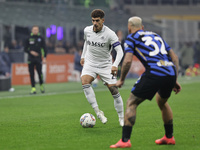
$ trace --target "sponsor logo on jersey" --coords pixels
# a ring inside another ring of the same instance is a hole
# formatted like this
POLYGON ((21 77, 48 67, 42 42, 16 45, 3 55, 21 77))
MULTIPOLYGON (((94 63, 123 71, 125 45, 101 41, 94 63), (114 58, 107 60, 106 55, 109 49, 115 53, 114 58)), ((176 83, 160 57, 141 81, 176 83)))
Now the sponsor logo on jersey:
POLYGON ((128 44, 126 43, 124 43, 124 48, 128 48, 128 44))
POLYGON ((105 45, 105 43, 97 42, 91 41, 87 41, 87 44, 91 46, 100 47, 104 47, 105 45))

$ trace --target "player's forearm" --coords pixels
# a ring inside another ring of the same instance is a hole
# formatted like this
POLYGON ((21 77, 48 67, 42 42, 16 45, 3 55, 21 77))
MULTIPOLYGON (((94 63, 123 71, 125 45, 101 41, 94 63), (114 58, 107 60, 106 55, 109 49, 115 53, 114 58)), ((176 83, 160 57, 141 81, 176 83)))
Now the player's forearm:
POLYGON ((120 80, 123 81, 124 81, 129 70, 131 66, 131 62, 124 61, 122 65, 121 75, 120 80))
POLYGON ((87 42, 85 40, 82 53, 81 58, 85 58, 85 56, 87 49, 87 42))
POLYGON ((133 54, 131 53, 126 53, 122 66, 121 75, 120 80, 123 81, 124 81, 129 70, 131 66, 132 62, 133 54))
POLYGON ((176 67, 176 73, 178 77, 179 65, 179 61, 178 57, 174 52, 172 49, 169 51, 170 58, 171 56, 172 61, 176 67))
POLYGON ((116 58, 113 64, 113 66, 118 67, 118 66, 122 59, 124 54, 123 55, 123 51, 121 45, 117 45, 119 46, 115 47, 115 51, 117 52, 116 58))
POLYGON ((173 62, 176 67, 176 73, 178 77, 179 64, 178 58, 177 60, 176 58, 173 62))

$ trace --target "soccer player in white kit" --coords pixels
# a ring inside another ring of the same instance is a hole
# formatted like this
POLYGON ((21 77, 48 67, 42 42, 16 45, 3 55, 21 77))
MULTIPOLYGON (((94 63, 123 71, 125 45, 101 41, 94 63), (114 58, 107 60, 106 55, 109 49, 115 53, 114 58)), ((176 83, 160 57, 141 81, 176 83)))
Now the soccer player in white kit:
POLYGON ((83 67, 81 78, 82 85, 84 93, 88 101, 94 110, 97 116, 101 121, 104 125, 107 121, 107 119, 104 115, 103 111, 99 110, 99 109, 93 88, 91 86, 92 81, 99 75, 101 79, 108 88, 112 95, 114 99, 114 106, 118 114, 120 126, 124 126, 124 110, 122 98, 115 84, 117 81, 116 77, 118 69, 118 66, 123 56, 123 51, 117 36, 114 31, 113 31, 103 24, 104 22, 104 11, 100 9, 96 9, 91 12, 92 21, 93 25, 87 26, 84 30, 84 35, 85 43, 84 41, 83 51, 80 62, 83 67), (117 54, 116 58, 114 62, 112 62, 112 58, 111 54, 112 46, 116 50, 117 54))

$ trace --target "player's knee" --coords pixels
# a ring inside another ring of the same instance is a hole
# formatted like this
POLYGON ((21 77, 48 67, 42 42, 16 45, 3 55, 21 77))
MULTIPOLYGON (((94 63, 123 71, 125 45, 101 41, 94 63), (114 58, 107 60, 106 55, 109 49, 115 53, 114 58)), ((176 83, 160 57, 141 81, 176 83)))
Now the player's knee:
POLYGON ((130 97, 127 101, 126 106, 127 104, 127 107, 135 106, 137 103, 136 104, 136 99, 131 99, 130 97))
POLYGON ((119 92, 116 86, 113 86, 109 87, 109 89, 112 95, 115 95, 119 93, 119 92))
POLYGON ((141 103, 146 99, 138 97, 131 93, 131 94, 128 100, 127 101, 127 107, 129 105, 133 105, 137 107, 140 103, 141 103))
POLYGON ((84 76, 82 76, 81 79, 82 85, 89 84, 91 84, 94 79, 93 77, 86 75, 84 76))
POLYGON ((167 102, 162 100, 162 99, 158 99, 160 100, 157 100, 157 103, 159 107, 161 110, 165 107, 166 103, 167 102))
POLYGON ((82 85, 91 84, 83 80, 81 80, 82 84, 82 85))
POLYGON ((84 78, 81 78, 82 85, 91 84, 91 81, 88 80, 84 78))

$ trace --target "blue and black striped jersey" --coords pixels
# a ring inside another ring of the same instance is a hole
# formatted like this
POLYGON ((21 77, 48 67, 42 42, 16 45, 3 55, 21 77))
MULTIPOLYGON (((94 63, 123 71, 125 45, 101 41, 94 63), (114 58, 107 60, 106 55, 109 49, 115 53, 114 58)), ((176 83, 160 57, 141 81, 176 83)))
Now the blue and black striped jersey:
POLYGON ((128 35, 124 45, 125 49, 125 53, 129 52, 132 53, 141 61, 145 68, 145 74, 151 74, 159 76, 174 76, 176 73, 175 65, 173 64, 171 59, 168 53, 171 48, 169 46, 159 35, 153 32, 140 30, 136 32, 128 35))

